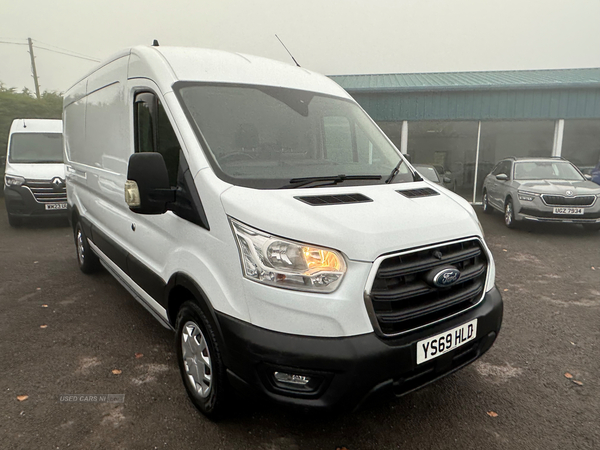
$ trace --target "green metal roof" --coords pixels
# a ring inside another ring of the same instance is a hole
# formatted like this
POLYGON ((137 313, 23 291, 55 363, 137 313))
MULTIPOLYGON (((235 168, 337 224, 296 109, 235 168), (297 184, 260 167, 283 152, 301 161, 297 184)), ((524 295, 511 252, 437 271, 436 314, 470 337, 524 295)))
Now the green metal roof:
POLYGON ((600 88, 600 68, 587 68, 585 69, 568 69, 513 71, 450 72, 444 73, 369 74, 361 75, 334 75, 329 77, 351 93, 370 93, 460 90, 460 91, 483 90, 547 89, 586 88, 600 88))

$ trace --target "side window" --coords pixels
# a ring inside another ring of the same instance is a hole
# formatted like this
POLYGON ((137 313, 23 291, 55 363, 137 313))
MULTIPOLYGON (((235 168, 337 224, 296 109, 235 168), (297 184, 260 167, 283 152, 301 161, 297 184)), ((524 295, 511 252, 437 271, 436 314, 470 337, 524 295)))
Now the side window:
POLYGON ((501 171, 505 162, 504 161, 500 161, 495 167, 492 172, 492 175, 497 175, 504 172, 501 171))
POLYGON ((155 94, 148 92, 137 93, 134 103, 135 143, 135 152, 157 152, 163 155, 168 170, 170 183, 173 187, 177 186, 177 181, 179 165, 179 158, 181 148, 164 108, 155 94))
POLYGON ((512 165, 510 161, 501 161, 494 169, 492 173, 492 175, 505 174, 510 177, 511 167, 512 165))

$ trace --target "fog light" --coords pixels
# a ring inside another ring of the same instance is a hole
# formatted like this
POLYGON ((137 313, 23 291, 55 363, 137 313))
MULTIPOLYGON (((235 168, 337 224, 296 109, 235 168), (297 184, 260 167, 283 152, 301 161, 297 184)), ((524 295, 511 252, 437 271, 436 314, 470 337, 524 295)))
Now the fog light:
POLYGON ((282 372, 274 371, 274 377, 277 381, 282 383, 301 386, 306 386, 310 381, 312 378, 304 375, 291 374, 282 372))

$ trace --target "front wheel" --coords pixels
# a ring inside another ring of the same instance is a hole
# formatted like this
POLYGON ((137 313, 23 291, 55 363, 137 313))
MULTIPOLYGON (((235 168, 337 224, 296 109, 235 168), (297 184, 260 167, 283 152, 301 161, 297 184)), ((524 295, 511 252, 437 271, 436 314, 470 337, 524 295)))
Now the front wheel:
POLYGON ((82 272, 88 274, 95 272, 100 268, 100 261, 96 254, 94 254, 89 245, 87 237, 84 232, 80 222, 78 221, 74 230, 74 235, 77 254, 77 258, 79 267, 82 272))
POLYGON ((504 216, 505 225, 509 228, 514 228, 515 226, 515 221, 513 204, 511 199, 506 200, 504 216))
POLYGON ((489 204, 488 199, 488 195, 486 190, 483 191, 482 202, 482 206, 483 212, 487 214, 491 214, 493 211, 489 204))
POLYGON ((211 420, 216 420, 222 417, 226 408, 228 389, 225 370, 222 360, 218 342, 214 331, 202 310, 196 303, 189 301, 183 304, 177 316, 177 354, 179 367, 183 382, 189 397, 196 408, 211 420))
POLYGON ((583 227, 585 231, 592 232, 596 232, 600 231, 600 224, 596 223, 591 223, 593 224, 583 224, 583 227))

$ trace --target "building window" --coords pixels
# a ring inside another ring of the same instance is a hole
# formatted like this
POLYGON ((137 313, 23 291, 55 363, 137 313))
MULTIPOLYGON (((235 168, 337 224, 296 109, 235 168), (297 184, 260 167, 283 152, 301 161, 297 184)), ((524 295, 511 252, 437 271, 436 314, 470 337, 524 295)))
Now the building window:
POLYGON ((451 181, 450 185, 457 193, 472 201, 474 173, 473 169, 476 158, 478 121, 419 121, 408 123, 408 152, 411 156, 413 164, 424 164, 436 166, 440 175, 448 177, 451 181))
POLYGON ((600 120, 565 120, 564 133, 562 147, 562 156, 577 166, 585 173, 590 173, 592 168, 600 162, 600 120))
POLYGON ((551 157, 554 139, 555 120, 545 120, 543 121, 483 121, 481 129, 479 163, 477 183, 476 201, 480 200, 482 186, 485 177, 494 167, 497 162, 510 156, 519 157, 551 157))

